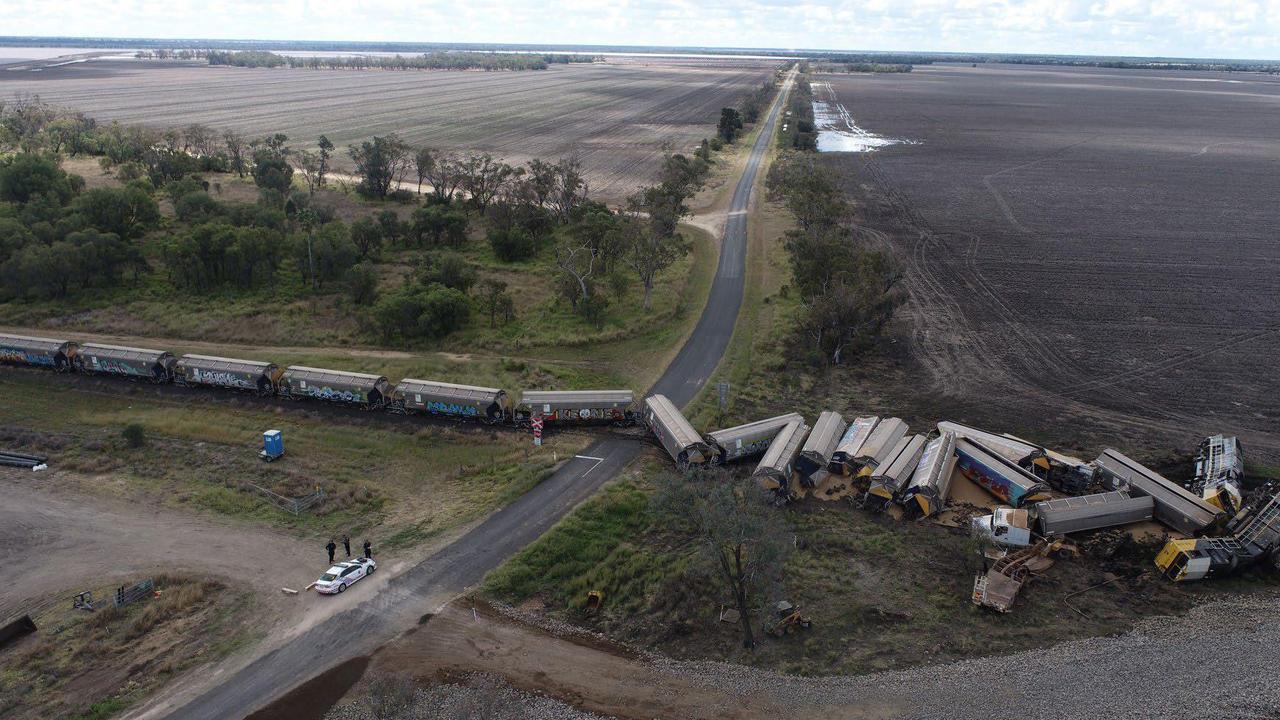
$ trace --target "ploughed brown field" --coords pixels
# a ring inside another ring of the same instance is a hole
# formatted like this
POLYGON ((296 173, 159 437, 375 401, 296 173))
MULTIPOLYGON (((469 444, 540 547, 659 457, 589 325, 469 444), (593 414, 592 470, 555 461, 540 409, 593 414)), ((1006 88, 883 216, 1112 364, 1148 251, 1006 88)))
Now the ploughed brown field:
POLYGON ((893 242, 906 264, 913 372, 938 401, 1000 429, 1063 438, 1076 432, 1170 448, 1216 432, 1240 433, 1249 461, 1280 463, 1280 83, 1280 76, 1001 66, 932 66, 901 75, 823 75, 860 128, 918 142, 867 153, 824 154, 866 206, 863 211, 872 235, 893 242))
POLYGON ((18 93, 37 94, 47 102, 79 109, 101 120, 169 127, 197 123, 252 135, 284 132, 297 147, 313 146, 322 133, 342 149, 340 161, 346 161, 345 145, 394 132, 415 145, 490 152, 511 162, 577 156, 584 165, 593 196, 617 200, 655 177, 663 147, 685 152, 705 137, 713 136, 721 107, 733 105, 771 76, 777 61, 734 59, 712 61, 674 58, 629 58, 617 62, 556 66, 544 71, 495 72, 269 69, 214 67, 199 64, 103 60, 49 67, 37 71, 0 69, 0 98, 9 99, 18 93))

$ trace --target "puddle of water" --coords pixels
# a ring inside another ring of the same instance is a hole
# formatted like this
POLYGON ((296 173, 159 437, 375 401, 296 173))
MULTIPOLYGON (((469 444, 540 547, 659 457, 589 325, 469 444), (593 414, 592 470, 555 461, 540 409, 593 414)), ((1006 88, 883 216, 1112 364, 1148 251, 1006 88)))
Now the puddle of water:
POLYGON ((814 98, 812 102, 816 130, 818 131, 817 148, 818 152, 871 152, 883 147, 900 144, 916 144, 906 139, 881 136, 859 127, 845 106, 839 102, 829 83, 812 83, 814 98))

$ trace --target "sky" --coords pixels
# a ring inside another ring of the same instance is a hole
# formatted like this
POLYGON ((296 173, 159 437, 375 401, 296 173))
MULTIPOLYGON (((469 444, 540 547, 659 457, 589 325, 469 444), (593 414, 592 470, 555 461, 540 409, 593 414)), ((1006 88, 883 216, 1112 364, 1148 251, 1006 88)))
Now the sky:
POLYGON ((1280 59, 1280 0, 628 0, 592 2, 585 0, 359 0, 355 2, 296 0, 200 0, 3 0, 0 4, 0 35, 498 43, 687 46, 911 51, 947 51, 1280 59))

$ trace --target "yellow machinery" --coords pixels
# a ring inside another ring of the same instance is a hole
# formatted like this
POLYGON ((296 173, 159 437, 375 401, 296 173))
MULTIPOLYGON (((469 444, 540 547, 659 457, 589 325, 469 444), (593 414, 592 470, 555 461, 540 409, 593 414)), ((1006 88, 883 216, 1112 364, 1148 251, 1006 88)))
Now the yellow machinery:
POLYGON ((1224 537, 1179 539, 1167 542, 1155 559, 1155 564, 1165 576, 1176 582, 1187 581, 1228 574, 1238 569, 1264 560, 1277 561, 1276 551, 1280 543, 1280 493, 1268 486, 1272 498, 1260 507, 1246 506, 1233 519, 1228 527, 1229 535, 1224 537))

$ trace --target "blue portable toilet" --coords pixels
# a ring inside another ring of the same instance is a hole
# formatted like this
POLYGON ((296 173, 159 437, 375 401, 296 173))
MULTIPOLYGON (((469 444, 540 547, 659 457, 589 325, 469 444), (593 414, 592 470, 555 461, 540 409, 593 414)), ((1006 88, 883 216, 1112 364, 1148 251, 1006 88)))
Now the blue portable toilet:
POLYGON ((270 462, 284 455, 282 435, 281 431, 272 429, 263 433, 263 442, 264 448, 260 455, 264 460, 270 462))

